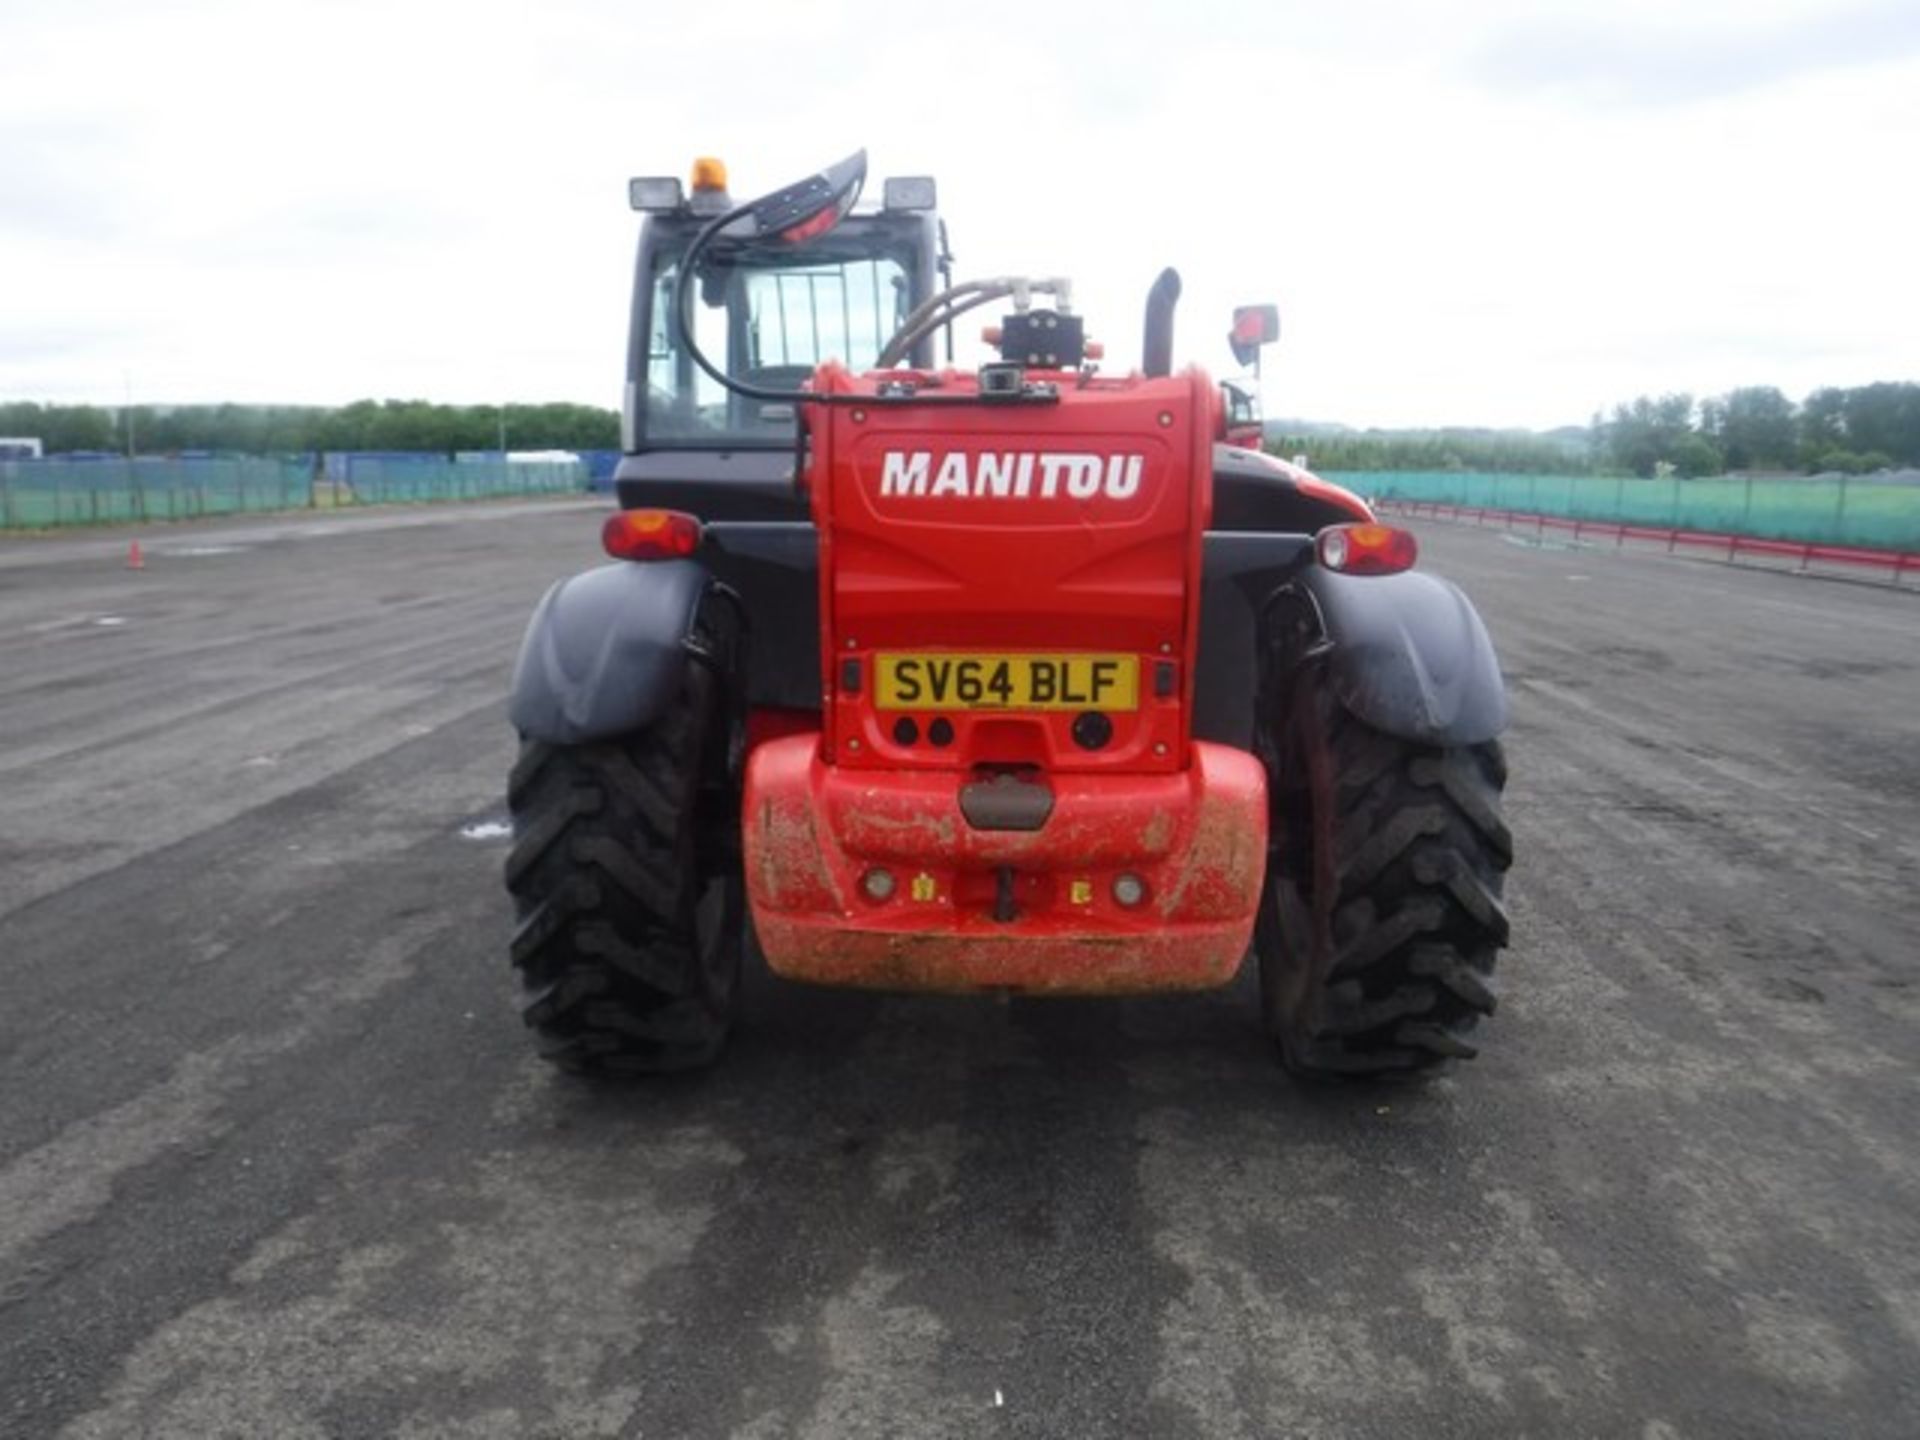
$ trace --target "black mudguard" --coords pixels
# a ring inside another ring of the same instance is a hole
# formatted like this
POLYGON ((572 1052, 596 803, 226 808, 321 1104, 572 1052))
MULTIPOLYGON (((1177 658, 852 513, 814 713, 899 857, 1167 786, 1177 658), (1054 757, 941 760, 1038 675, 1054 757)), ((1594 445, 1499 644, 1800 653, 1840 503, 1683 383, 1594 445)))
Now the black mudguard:
POLYGON ((577 745, 627 734, 652 724, 680 690, 685 665, 690 662, 686 643, 711 582, 706 567, 690 559, 643 563, 621 562, 584 572, 550 587, 532 616, 516 666, 508 715, 523 736, 561 745, 577 745))
POLYGON ((1470 600, 1451 582, 1419 571, 1383 576, 1352 576, 1315 567, 1307 568, 1293 583, 1312 597, 1331 647, 1325 663, 1336 698, 1353 714, 1376 729, 1402 739, 1434 745, 1457 746, 1485 743, 1504 731, 1508 716, 1505 686, 1491 641, 1470 600))
POLYGON ((1263 663, 1287 665, 1306 643, 1322 653, 1336 698, 1370 726, 1401 739, 1451 746, 1482 743, 1503 731, 1507 717, 1505 687, 1489 637, 1469 600, 1450 582, 1418 571, 1386 576, 1348 576, 1314 565, 1308 534, 1208 531, 1206 538, 1194 723, 1196 737, 1242 748, 1253 748, 1263 663), (1284 617, 1305 607, 1305 635, 1281 641, 1284 617))

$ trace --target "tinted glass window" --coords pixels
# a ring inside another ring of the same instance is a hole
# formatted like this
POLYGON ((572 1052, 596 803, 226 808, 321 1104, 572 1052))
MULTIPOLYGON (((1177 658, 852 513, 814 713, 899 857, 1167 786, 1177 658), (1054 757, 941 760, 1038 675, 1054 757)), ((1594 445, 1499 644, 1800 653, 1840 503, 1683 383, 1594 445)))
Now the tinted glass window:
MULTIPOLYGON (((819 363, 835 358, 855 370, 869 369, 912 305, 905 266, 891 256, 816 261, 775 253, 705 265, 692 317, 701 352, 728 374, 765 388, 801 389, 819 363)), ((694 364, 681 345, 671 313, 678 268, 670 258, 655 280, 648 350, 644 429, 651 444, 681 439, 710 443, 735 439, 749 442, 782 441, 792 433, 792 406, 733 395, 694 364)))

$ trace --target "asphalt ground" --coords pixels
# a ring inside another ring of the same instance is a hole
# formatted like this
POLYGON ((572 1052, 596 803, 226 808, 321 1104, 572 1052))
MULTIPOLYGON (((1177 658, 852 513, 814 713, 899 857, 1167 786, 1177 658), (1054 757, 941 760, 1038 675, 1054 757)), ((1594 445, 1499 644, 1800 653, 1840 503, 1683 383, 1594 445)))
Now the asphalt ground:
POLYGON ((500 797, 513 750, 502 695, 526 614, 550 579, 595 561, 596 514, 579 504, 489 506, 144 531, 146 569, 123 568, 124 534, 0 541, 0 1434, 89 1436, 1915 1436, 1920 1423, 1920 594, 1422 526, 1427 565, 1462 582, 1490 620, 1512 685, 1513 946, 1484 1056, 1424 1089, 1304 1089, 1283 1078, 1256 1023, 1252 976, 1214 996, 1103 1002, 910 999, 805 990, 756 976, 734 1045, 711 1075, 605 1091, 547 1073, 520 1027, 506 961, 500 797))

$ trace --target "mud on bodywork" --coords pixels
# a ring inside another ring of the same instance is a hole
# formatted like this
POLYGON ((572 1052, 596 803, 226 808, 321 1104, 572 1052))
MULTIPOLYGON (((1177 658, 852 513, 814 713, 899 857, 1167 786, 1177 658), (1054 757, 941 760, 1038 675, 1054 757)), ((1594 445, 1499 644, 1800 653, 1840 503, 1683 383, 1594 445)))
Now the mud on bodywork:
POLYGON ((820 762, 816 736, 798 734, 761 745, 749 763, 743 829, 748 892, 760 945, 776 974, 819 983, 943 991, 995 989, 1084 994, 1211 987, 1230 981, 1245 953, 1261 890, 1266 848, 1266 782, 1260 763, 1243 751, 1199 743, 1189 771, 1158 777, 1053 776, 1056 808, 1044 826, 1032 831, 978 830, 966 823, 956 797, 961 778, 950 771, 890 776, 886 784, 820 762), (1115 897, 1115 880, 1134 876, 1143 893, 1130 905, 1115 897), (871 870, 887 874, 892 891, 879 900, 862 884, 871 870))

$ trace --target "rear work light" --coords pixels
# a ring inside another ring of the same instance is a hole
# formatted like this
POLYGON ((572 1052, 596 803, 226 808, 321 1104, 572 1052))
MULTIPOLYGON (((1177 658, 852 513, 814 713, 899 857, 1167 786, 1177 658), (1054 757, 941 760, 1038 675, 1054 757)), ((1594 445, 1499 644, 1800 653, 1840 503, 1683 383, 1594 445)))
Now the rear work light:
POLYGON ((685 201, 680 182, 676 177, 635 177, 629 181, 629 206, 636 211, 654 213, 669 213, 679 209, 685 201))
POLYGON ((1416 562, 1418 550, 1416 538, 1410 531, 1375 522, 1330 526, 1320 532, 1316 541, 1316 552, 1320 564, 1328 570, 1358 576, 1395 574, 1410 570, 1416 562))
POLYGON ((663 560, 691 556, 698 550, 702 540, 702 526, 697 518, 683 512, 659 509, 633 509, 616 512, 606 520, 602 534, 603 548, 614 558, 635 561, 663 560))
POLYGON ((936 208, 936 188, 934 178, 925 176, 887 177, 883 187, 883 208, 888 211, 928 211, 936 208))

